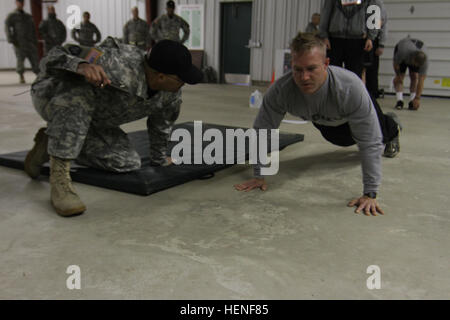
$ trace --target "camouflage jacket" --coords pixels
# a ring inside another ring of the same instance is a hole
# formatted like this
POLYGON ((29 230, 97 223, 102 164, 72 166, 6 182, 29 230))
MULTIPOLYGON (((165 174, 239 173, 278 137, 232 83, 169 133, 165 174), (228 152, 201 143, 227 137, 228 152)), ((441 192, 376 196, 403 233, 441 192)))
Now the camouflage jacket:
POLYGON ((125 24, 123 31, 123 42, 126 44, 130 44, 145 46, 149 46, 150 42, 149 26, 148 26, 147 22, 141 19, 136 20, 132 19, 125 24))
POLYGON ((39 31, 43 39, 44 39, 47 50, 49 50, 55 46, 64 43, 67 37, 67 32, 66 28, 62 22, 62 21, 56 18, 49 18, 41 22, 39 26, 39 31))
POLYGON ((16 10, 9 14, 5 22, 5 33, 7 37, 8 42, 20 47, 24 46, 25 47, 35 44, 37 47, 37 39, 36 30, 31 15, 22 11, 16 10))
POLYGON ((188 23, 184 19, 177 15, 175 15, 171 18, 166 14, 156 19, 153 23, 151 29, 151 37, 157 42, 168 39, 169 40, 176 41, 182 43, 186 42, 189 38, 190 34, 190 28, 188 23), (180 41, 180 29, 182 29, 184 34, 182 39, 180 41))
POLYGON ((79 27, 73 28, 71 34, 73 39, 81 44, 81 45, 86 46, 93 46, 97 43, 101 41, 101 34, 96 25, 90 22, 86 23, 82 22, 79 27), (95 36, 95 41, 94 38, 94 34, 95 36))
MULTIPOLYGON (((104 89, 89 86, 94 92, 95 99, 91 102, 96 106, 91 122, 93 126, 114 127, 148 117, 147 124, 150 140, 150 158, 153 163, 165 164, 172 127, 179 115, 181 103, 181 91, 174 93, 161 91, 149 97, 149 91, 144 70, 144 52, 133 46, 121 44, 118 40, 108 37, 99 47, 89 48, 87 58, 92 62, 102 66, 112 83, 104 89)), ((32 86, 33 91, 43 98, 55 98, 71 82, 75 85, 84 79, 76 73, 79 64, 88 62, 79 56, 83 55, 78 45, 67 45, 64 47, 58 46, 54 48, 41 61, 41 72, 32 86)))

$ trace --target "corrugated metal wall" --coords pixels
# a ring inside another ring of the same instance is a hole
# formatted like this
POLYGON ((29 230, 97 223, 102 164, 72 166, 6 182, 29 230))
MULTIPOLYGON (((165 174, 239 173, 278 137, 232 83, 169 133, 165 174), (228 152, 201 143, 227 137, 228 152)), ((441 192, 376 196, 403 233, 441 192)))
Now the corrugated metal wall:
POLYGON ((276 50, 288 48, 290 40, 300 31, 304 31, 310 20, 311 15, 315 12, 320 12, 321 5, 322 1, 316 0, 254 0, 253 15, 252 40, 261 42, 263 47, 252 49, 251 73, 253 81, 270 81, 271 79, 274 66, 274 59, 276 50))
MULTIPOLYGON (((424 94, 444 96, 450 96, 450 87, 443 87, 443 78, 450 78, 450 1, 434 0, 417 0, 413 1, 409 0, 384 0, 387 9, 389 21, 388 23, 389 31, 387 46, 381 62, 380 71, 380 85, 389 90, 394 76, 392 61, 394 48, 398 41, 409 35, 412 37, 423 40, 428 49, 428 54, 430 62, 428 77, 425 83, 424 94)), ((405 82, 405 88, 409 87, 409 78, 405 82)), ((406 88, 405 92, 409 92, 406 88)))
MULTIPOLYGON (((253 48, 251 56, 251 78, 255 81, 270 81, 274 64, 275 53, 277 49, 282 49, 287 47, 291 38, 300 30, 304 30, 313 12, 320 12, 321 4, 323 0, 253 0, 252 33, 252 40, 262 42, 262 48, 253 48)), ((206 63, 218 71, 220 67, 220 3, 226 1, 214 0, 179 0, 175 3, 182 4, 205 4, 205 47, 206 63)), ((158 15, 165 13, 166 0, 158 0, 158 15)))
MULTIPOLYGON (((2 0, 0 3, 0 19, 1 23, 0 34, 0 69, 11 68, 15 68, 16 64, 16 60, 14 52, 12 45, 7 42, 4 25, 7 16, 11 12, 16 8, 14 1, 6 0, 8 1, 2 0)), ((25 11, 31 14, 31 9, 30 5, 29 0, 25 1, 25 11)), ((26 62, 26 66, 29 67, 28 59, 26 62)))

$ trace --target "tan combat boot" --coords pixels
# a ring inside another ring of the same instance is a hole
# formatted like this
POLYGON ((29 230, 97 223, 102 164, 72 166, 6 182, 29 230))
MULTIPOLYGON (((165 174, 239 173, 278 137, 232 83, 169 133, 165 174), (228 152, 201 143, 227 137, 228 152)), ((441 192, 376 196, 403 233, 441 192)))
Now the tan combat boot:
POLYGON ((33 179, 37 179, 40 174, 42 165, 49 161, 49 156, 47 151, 48 141, 48 137, 45 133, 46 128, 41 128, 36 135, 34 139, 35 144, 32 150, 27 154, 24 167, 27 174, 33 179))
POLYGON ((86 211, 86 207, 82 202, 72 185, 70 174, 70 160, 64 160, 50 156, 50 173, 51 195, 51 202, 57 213, 61 216, 68 217, 81 214, 86 211))
POLYGON ((20 74, 20 81, 19 79, 20 84, 25 84, 26 82, 23 74, 20 74))

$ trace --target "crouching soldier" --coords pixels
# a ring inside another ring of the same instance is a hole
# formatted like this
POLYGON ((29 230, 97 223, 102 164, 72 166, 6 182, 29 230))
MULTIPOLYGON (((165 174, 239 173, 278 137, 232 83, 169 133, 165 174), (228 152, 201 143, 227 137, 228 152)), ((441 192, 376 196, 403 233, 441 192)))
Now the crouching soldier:
POLYGON ((108 38, 99 47, 91 48, 75 45, 57 46, 41 61, 41 72, 32 86, 31 96, 35 109, 48 124, 47 128, 40 129, 35 138, 35 144, 25 160, 25 170, 31 178, 37 178, 44 163, 50 160, 51 203, 58 214, 65 217, 82 214, 86 208, 71 183, 70 171, 71 161, 97 169, 120 173, 138 170, 141 166, 141 159, 131 144, 126 134, 119 126, 146 117, 150 143, 150 159, 153 165, 167 166, 173 163, 166 153, 172 128, 179 115, 181 103, 181 88, 185 83, 195 84, 201 81, 202 73, 192 65, 190 52, 182 44, 168 40, 160 42, 147 55, 136 47, 122 44, 112 38, 108 38))

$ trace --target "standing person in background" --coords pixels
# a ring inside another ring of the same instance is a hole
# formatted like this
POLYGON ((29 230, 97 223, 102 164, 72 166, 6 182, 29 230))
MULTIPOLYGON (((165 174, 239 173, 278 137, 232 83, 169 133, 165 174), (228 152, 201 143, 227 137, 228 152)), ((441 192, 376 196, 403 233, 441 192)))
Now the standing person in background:
POLYGON ((31 15, 23 11, 24 5, 24 0, 16 0, 16 10, 9 14, 5 22, 5 35, 6 33, 8 43, 13 44, 16 57, 17 57, 17 65, 16 70, 20 77, 20 83, 25 83, 24 73, 25 69, 24 64, 25 58, 28 58, 32 67, 33 72, 38 75, 39 71, 38 44, 35 27, 31 15))
POLYGON ((73 39, 78 42, 83 46, 93 47, 97 43, 101 41, 101 34, 96 25, 90 22, 90 12, 83 12, 83 21, 78 28, 74 28, 71 33, 73 39), (95 35, 95 40, 94 38, 95 35))
POLYGON ((386 10, 382 1, 380 0, 376 0, 381 9, 381 29, 377 31, 379 32, 374 42, 374 47, 372 51, 368 53, 371 57, 370 59, 372 63, 366 68, 366 86, 369 92, 373 98, 378 99, 379 97, 379 73, 380 57, 383 55, 388 33, 387 26, 388 19, 386 10))
POLYGON ((161 16, 154 21, 152 25, 150 33, 152 38, 157 42, 164 40, 170 40, 179 42, 183 44, 189 39, 190 33, 190 26, 184 19, 179 16, 175 14, 175 5, 174 1, 168 1, 166 8, 167 14, 161 16), (180 39, 180 29, 183 30, 183 37, 184 38, 180 39))
POLYGON ((150 40, 149 27, 146 21, 139 18, 139 11, 137 7, 134 7, 131 12, 132 12, 133 18, 126 23, 123 29, 123 39, 124 43, 136 46, 141 49, 145 51, 150 47, 150 40))
POLYGON ((53 47, 61 45, 66 41, 67 35, 67 31, 62 21, 58 20, 56 16, 55 7, 50 5, 47 10, 48 10, 48 19, 41 22, 39 26, 39 31, 41 35, 45 42, 45 54, 47 54, 53 47))
POLYGON ((379 31, 375 29, 369 29, 367 26, 367 8, 371 5, 376 4, 374 0, 363 0, 359 1, 345 0, 328 0, 324 2, 321 14, 321 18, 319 30, 320 37, 324 39, 328 49, 331 65, 343 67, 353 72, 362 78, 364 53, 373 50, 373 43, 379 31))
POLYGON ((420 106, 420 100, 424 86, 424 82, 426 78, 428 67, 428 59, 426 53, 426 48, 423 41, 408 37, 401 40, 396 46, 394 52, 394 68, 396 75, 394 82, 397 99, 396 109, 400 110, 404 108, 403 95, 403 83, 406 71, 406 69, 409 69, 410 80, 410 95, 409 110, 418 110, 420 106))
POLYGON ((320 14, 318 13, 314 13, 312 16, 311 21, 306 28, 305 32, 307 33, 311 33, 315 35, 319 33, 320 18, 320 14))

